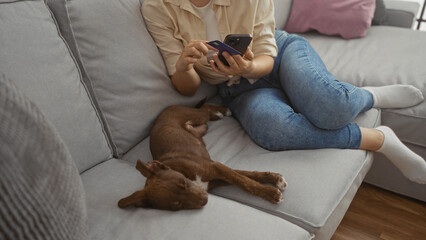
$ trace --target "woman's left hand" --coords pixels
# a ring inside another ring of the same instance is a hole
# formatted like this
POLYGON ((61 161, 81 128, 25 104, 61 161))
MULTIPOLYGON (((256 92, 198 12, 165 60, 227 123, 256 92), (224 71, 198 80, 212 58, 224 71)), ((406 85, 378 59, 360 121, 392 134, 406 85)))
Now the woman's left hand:
POLYGON ((254 56, 253 52, 248 47, 243 56, 235 55, 231 56, 229 53, 225 52, 222 54, 229 64, 227 67, 219 58, 217 54, 213 55, 213 60, 210 61, 210 64, 214 71, 222 75, 242 76, 243 77, 250 75, 254 70, 254 61, 253 63, 254 56))

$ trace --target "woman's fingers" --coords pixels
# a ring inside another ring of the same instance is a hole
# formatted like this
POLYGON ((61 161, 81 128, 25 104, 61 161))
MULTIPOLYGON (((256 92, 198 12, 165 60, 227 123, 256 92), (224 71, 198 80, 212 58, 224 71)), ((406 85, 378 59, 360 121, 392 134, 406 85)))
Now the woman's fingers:
POLYGON ((202 57, 203 56, 203 52, 198 49, 195 47, 189 47, 185 48, 184 52, 185 56, 189 57, 198 58, 198 59, 202 57))
POLYGON ((251 58, 253 57, 249 52, 246 58, 246 56, 243 57, 239 55, 235 55, 231 56, 229 53, 225 52, 221 53, 227 61, 229 65, 230 66, 226 66, 219 58, 217 54, 213 55, 214 61, 217 65, 210 63, 213 69, 218 73, 224 75, 228 75, 241 76, 245 75, 249 73, 253 62, 251 58))
POLYGON ((187 71, 191 69, 195 63, 197 61, 203 57, 203 55, 207 55, 207 54, 210 49, 215 50, 215 49, 207 44, 206 45, 206 41, 198 40, 191 40, 185 47, 182 52, 180 57, 176 65, 176 70, 179 71, 187 71))
POLYGON ((246 60, 252 61, 254 58, 254 54, 251 50, 249 46, 243 56, 243 58, 248 59, 246 60))
POLYGON ((214 62, 213 65, 215 65, 214 63, 216 63, 216 65, 213 69, 220 74, 225 75, 230 75, 230 68, 223 63, 219 58, 217 54, 214 54, 213 56, 214 62))

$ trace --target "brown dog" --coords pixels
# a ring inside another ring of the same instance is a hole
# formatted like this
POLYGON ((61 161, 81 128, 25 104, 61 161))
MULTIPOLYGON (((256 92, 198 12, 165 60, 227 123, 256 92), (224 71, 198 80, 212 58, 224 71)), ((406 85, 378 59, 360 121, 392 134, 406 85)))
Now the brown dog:
POLYGON ((202 208, 207 202, 208 191, 216 187, 231 184, 235 185, 251 194, 256 195, 276 204, 282 202, 282 195, 280 190, 284 190, 287 184, 280 173, 234 170, 218 162, 212 161, 202 139, 208 128, 206 123, 210 120, 217 120, 231 114, 229 110, 223 107, 205 104, 200 108, 192 108, 181 106, 172 106, 165 109, 156 120, 150 135, 150 148, 154 161, 144 164, 141 160, 137 161, 136 167, 147 179, 144 189, 120 200, 117 206, 124 208, 130 205, 141 207, 171 210, 202 208), (277 187, 261 185, 266 182, 277 187))

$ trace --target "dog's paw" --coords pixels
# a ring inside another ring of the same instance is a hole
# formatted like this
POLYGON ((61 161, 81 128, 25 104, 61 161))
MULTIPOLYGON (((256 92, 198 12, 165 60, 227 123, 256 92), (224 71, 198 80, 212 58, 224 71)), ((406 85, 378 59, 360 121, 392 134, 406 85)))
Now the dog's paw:
POLYGON ((222 119, 224 116, 224 114, 220 112, 215 112, 214 115, 215 115, 217 119, 222 119))
POLYGON ((267 194, 265 198, 265 199, 274 204, 278 204, 282 202, 283 201, 283 197, 281 191, 278 189, 274 187, 267 187, 267 194))
POLYGON ((285 189, 288 185, 288 184, 284 178, 285 177, 280 176, 280 177, 277 183, 276 184, 277 188, 281 190, 282 191, 286 190, 285 189))
POLYGON ((231 113, 230 109, 227 108, 223 111, 218 111, 213 114, 217 117, 215 118, 221 119, 226 116, 227 117, 232 115, 232 111, 231 113))

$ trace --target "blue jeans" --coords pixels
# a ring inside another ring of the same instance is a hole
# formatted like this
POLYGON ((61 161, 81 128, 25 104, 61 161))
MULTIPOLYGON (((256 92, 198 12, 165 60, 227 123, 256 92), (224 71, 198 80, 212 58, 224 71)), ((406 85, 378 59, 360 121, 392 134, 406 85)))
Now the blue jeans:
POLYGON ((321 59, 306 40, 300 36, 289 34, 283 31, 276 31, 275 36, 278 48, 278 54, 274 61, 273 71, 268 75, 251 84, 244 78, 237 84, 228 87, 225 83, 218 86, 219 92, 225 106, 230 108, 234 116, 253 140, 262 147, 269 150, 306 149, 333 148, 344 148, 355 149, 359 148, 361 141, 361 134, 359 126, 351 122, 359 113, 371 109, 373 105, 373 97, 370 92, 347 83, 339 82, 334 76, 329 73, 321 59))

